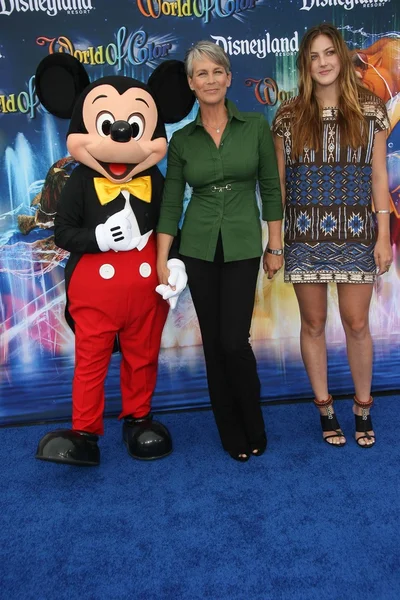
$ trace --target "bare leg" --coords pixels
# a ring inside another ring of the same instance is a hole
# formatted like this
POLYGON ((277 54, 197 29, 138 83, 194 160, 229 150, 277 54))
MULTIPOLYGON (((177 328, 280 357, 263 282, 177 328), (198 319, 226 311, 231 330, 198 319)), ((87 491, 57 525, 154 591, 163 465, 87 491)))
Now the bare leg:
MULTIPOLYGON (((360 403, 368 403, 370 399, 372 374, 372 341, 369 328, 369 309, 373 288, 373 284, 338 284, 338 290, 339 306, 342 323, 346 334, 347 352, 350 368, 355 388, 356 397, 360 403)), ((363 408, 355 404, 353 408, 354 414, 361 416, 363 408)), ((363 445, 372 445, 374 441, 365 438, 359 441, 363 445)), ((356 432, 356 440, 364 435, 356 432)), ((372 436, 373 430, 367 432, 372 436)))
MULTIPOLYGON (((316 400, 321 402, 326 401, 329 396, 327 378, 327 357, 325 331, 327 312, 327 284, 295 284, 294 288, 299 305, 301 320, 300 342, 302 357, 316 400)), ((329 443, 336 445, 343 444, 345 440, 344 436, 329 437, 329 443)), ((321 415, 326 416, 328 412, 326 407, 319 408, 321 415)), ((328 431, 323 433, 324 438, 333 435, 336 431, 328 431)))

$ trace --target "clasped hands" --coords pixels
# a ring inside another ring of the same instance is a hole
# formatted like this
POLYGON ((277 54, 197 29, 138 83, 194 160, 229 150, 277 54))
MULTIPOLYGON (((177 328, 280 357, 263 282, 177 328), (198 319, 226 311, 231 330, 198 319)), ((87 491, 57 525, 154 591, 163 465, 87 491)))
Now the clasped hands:
POLYGON ((164 300, 168 301, 172 310, 175 309, 179 296, 185 288, 188 280, 184 263, 179 259, 174 258, 168 260, 165 266, 158 265, 157 270, 160 283, 156 288, 156 292, 162 296, 164 300))

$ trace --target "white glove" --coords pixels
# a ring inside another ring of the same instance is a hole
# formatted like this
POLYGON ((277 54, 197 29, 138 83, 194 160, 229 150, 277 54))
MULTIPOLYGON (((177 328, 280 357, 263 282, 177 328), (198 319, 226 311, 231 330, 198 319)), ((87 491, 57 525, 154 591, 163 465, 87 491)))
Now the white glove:
POLYGON ((109 250, 122 251, 130 250, 136 247, 141 238, 140 230, 135 216, 131 208, 128 200, 126 200, 124 209, 109 217, 105 223, 97 226, 95 230, 96 240, 100 250, 104 252, 109 250))
POLYGON ((168 280, 168 285, 164 284, 161 284, 156 287, 156 292, 163 296, 164 300, 168 301, 172 310, 176 307, 177 302, 180 295, 185 288, 188 280, 184 263, 178 259, 171 259, 167 262, 167 266, 170 271, 170 274, 168 280), (171 288, 175 286, 175 290, 171 288))
POLYGON ((178 300, 178 296, 174 296, 170 297, 169 294, 174 293, 174 291, 170 289, 169 285, 164 284, 160 284, 155 288, 156 292, 160 294, 163 298, 165 300, 169 303, 171 309, 174 310, 176 306, 178 300))

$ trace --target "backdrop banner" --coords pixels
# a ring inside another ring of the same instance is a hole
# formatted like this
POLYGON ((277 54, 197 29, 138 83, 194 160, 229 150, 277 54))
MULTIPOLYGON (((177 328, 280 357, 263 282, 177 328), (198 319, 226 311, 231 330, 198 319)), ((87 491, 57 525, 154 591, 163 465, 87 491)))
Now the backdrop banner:
MULTIPOLYGON (((71 411, 71 385, 74 362, 74 338, 64 319, 64 269, 68 253, 55 247, 52 229, 59 189, 76 164, 68 156, 65 143, 67 123, 46 113, 36 97, 34 75, 37 65, 48 54, 61 52, 75 55, 85 66, 91 80, 110 74, 125 74, 146 82, 156 66, 166 59, 183 59, 188 46, 203 38, 222 47, 231 57, 233 78, 229 96, 242 111, 261 111, 270 123, 280 103, 296 94, 297 77, 295 63, 301 37, 308 28, 324 21, 332 22, 342 31, 361 81, 386 102, 392 127, 388 140, 388 154, 395 266, 377 282, 371 308, 371 326, 375 347, 373 388, 380 391, 400 388, 400 317, 397 298, 400 291, 400 48, 399 4, 391 0, 112 0, 0 0, 1 41, 0 46, 0 362, 0 424, 69 418, 71 411)), ((258 362, 264 400, 290 400, 311 396, 312 392, 301 361, 299 342, 299 313, 292 286, 284 283, 281 273, 270 283, 260 270, 251 335, 258 362)), ((209 402, 200 332, 188 290, 181 297, 177 309, 169 314, 163 337, 157 389, 153 405, 158 410, 206 406, 209 402)), ((336 287, 329 287, 329 317, 327 327, 330 388, 333 394, 353 392, 336 298, 336 287)), ((117 353, 112 359, 106 385, 108 415, 120 409, 119 358, 117 353)), ((168 136, 196 116, 197 105, 187 119, 168 128, 168 136)), ((165 174, 166 160, 158 166, 165 174)), ((190 188, 184 202, 190 202, 190 188)))

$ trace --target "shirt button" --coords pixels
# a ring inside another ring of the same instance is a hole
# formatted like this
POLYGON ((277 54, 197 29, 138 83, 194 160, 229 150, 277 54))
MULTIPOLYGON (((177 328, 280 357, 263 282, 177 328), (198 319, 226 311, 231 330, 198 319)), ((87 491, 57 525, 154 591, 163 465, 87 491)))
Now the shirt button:
POLYGON ((144 262, 146 263, 142 263, 139 268, 139 272, 142 277, 145 278, 149 277, 152 271, 151 267, 148 263, 144 262))
POLYGON ((104 279, 110 279, 115 276, 115 271, 114 267, 110 264, 104 264, 100 267, 99 272, 100 276, 104 279))

